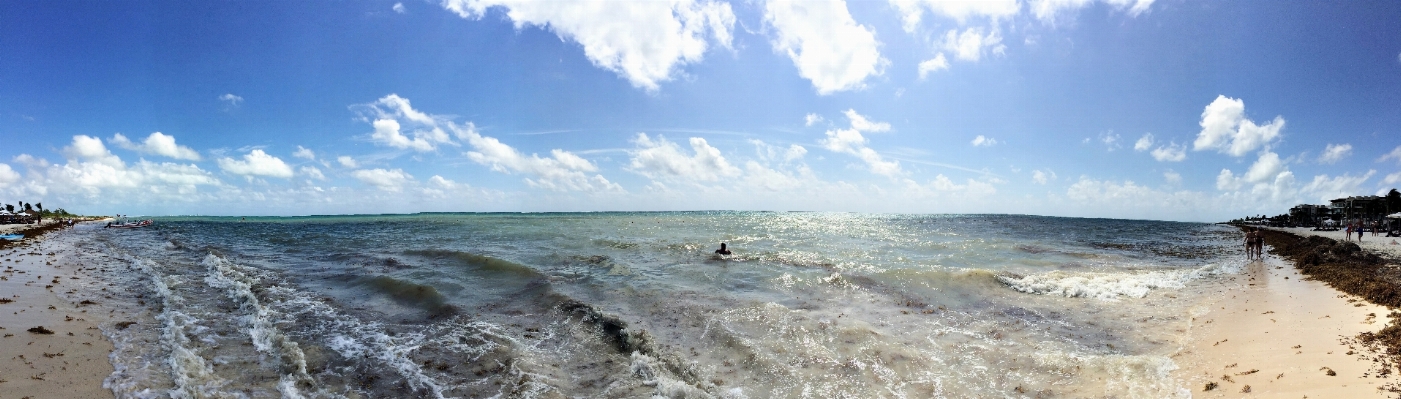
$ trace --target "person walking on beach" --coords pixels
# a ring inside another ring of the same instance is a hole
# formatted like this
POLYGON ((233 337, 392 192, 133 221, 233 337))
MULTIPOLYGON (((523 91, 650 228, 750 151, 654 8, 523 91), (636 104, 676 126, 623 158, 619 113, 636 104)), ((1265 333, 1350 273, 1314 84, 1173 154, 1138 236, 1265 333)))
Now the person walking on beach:
POLYGON ((1245 231, 1245 259, 1255 259, 1255 231, 1252 227, 1250 231, 1245 231))
POLYGON ((1352 223, 1348 223, 1345 228, 1346 234, 1346 240, 1351 241, 1352 239, 1353 224, 1352 223))

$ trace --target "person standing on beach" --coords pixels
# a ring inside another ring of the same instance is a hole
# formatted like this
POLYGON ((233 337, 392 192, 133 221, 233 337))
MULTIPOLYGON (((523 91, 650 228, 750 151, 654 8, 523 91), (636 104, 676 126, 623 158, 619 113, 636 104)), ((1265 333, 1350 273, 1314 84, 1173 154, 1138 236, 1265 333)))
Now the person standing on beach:
POLYGON ((1349 223, 1345 226, 1346 236, 1347 241, 1351 241, 1352 237, 1353 224, 1349 223))
POLYGON ((1245 231, 1245 259, 1255 259, 1255 231, 1252 227, 1250 231, 1245 231))

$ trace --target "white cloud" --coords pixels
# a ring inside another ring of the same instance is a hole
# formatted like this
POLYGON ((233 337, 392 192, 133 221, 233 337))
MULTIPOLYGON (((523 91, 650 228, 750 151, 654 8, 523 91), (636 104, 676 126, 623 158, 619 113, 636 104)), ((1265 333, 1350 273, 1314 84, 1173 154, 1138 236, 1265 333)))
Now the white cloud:
POLYGON ((970 19, 976 17, 986 17, 994 20, 1013 17, 1020 10, 1020 5, 1017 0, 979 0, 975 1, 963 0, 890 0, 901 14, 903 27, 906 32, 914 33, 922 19, 923 12, 925 7, 934 14, 942 15, 957 20, 959 24, 964 24, 970 19))
POLYGON ((298 145, 296 150, 293 154, 294 157, 301 158, 309 160, 315 160, 316 158, 315 153, 311 150, 298 145))
POLYGON ((590 162, 570 152, 558 149, 551 150, 551 157, 541 157, 534 154, 526 156, 509 146, 492 137, 481 136, 470 123, 456 133, 463 138, 475 149, 466 153, 469 159, 480 164, 488 166, 494 171, 505 173, 523 173, 535 176, 524 180, 531 186, 558 191, 588 191, 611 190, 620 191, 621 187, 598 174, 589 177, 585 172, 594 172, 598 169, 590 162))
POLYGON ((321 180, 325 180, 326 179, 324 175, 320 169, 313 166, 301 166, 298 170, 301 175, 306 177, 310 179, 321 180))
POLYGON ((402 3, 403 2, 397 2, 392 6, 392 10, 397 13, 401 14, 405 14, 407 11, 405 7, 402 3))
POLYGON ((228 107, 239 107, 244 100, 242 97, 230 93, 218 96, 219 100, 226 103, 228 107))
POLYGON ((1057 179, 1057 175, 1052 171, 1034 170, 1032 176, 1033 182, 1043 185, 1047 184, 1050 181, 1057 179))
POLYGON ((20 174, 12 169, 9 165, 0 162, 0 188, 4 188, 18 182, 21 178, 20 174))
POLYGON ((353 158, 349 156, 337 156, 337 162, 342 166, 348 168, 358 168, 358 162, 353 158))
POLYGON ((1135 142, 1134 149, 1136 151, 1143 151, 1147 150, 1153 146, 1154 142, 1154 136, 1150 133, 1144 133, 1146 134, 1135 142))
POLYGON ((926 188, 933 191, 932 193, 915 193, 915 195, 954 195, 969 199, 985 198, 996 194, 997 190, 992 183, 980 181, 973 179, 967 179, 965 184, 957 184, 943 174, 938 174, 934 179, 929 182, 927 186, 911 185, 912 181, 907 181, 907 186, 913 189, 912 191, 919 191, 926 188))
POLYGON ((798 69, 800 76, 811 81, 819 94, 824 95, 842 91, 862 88, 867 77, 881 74, 887 61, 882 58, 878 50, 879 44, 873 30, 856 22, 850 14, 845 1, 767 1, 765 11, 765 19, 778 36, 772 42, 775 51, 787 54, 798 69))
POLYGON ((988 147, 999 144, 999 141, 993 138, 987 137, 983 135, 977 135, 971 142, 972 145, 976 147, 988 147))
POLYGON ((535 26, 552 31, 563 39, 572 40, 581 45, 587 58, 596 66, 615 72, 627 79, 633 86, 656 91, 660 82, 671 80, 681 65, 699 62, 708 47, 707 36, 723 47, 730 46, 735 17, 729 3, 685 0, 626 2, 618 1, 566 1, 488 0, 443 0, 442 6, 464 18, 477 19, 485 16, 490 7, 506 8, 506 16, 513 21, 517 29, 527 26, 535 26))
POLYGON ((262 176, 284 178, 291 178, 294 174, 292 168, 279 158, 266 154, 262 149, 256 149, 244 155, 242 161, 227 157, 218 159, 217 163, 220 168, 230 173, 247 176, 262 176))
POLYGON ((777 162, 786 163, 802 159, 808 152, 806 148, 800 145, 792 144, 786 148, 768 144, 760 140, 754 139, 747 140, 756 147, 756 151, 758 158, 766 162, 777 162))
POLYGON ((1107 150, 1111 152, 1122 147, 1119 143, 1119 140, 1121 136, 1110 131, 1099 134, 1098 140, 1105 145, 1107 150))
POLYGON ((375 168, 377 169, 364 169, 352 171, 351 175, 361 181, 385 191, 398 192, 404 186, 413 182, 413 177, 409 174, 404 172, 400 169, 394 169, 390 170, 375 168))
POLYGON ((918 64, 918 70, 920 79, 924 79, 930 73, 949 69, 950 65, 944 53, 940 52, 936 56, 935 58, 923 61, 918 64))
POLYGON ((1383 162, 1389 159, 1396 159, 1398 164, 1401 164, 1401 146, 1398 146, 1388 153, 1379 158, 1376 162, 1383 162))
POLYGON ((1350 144, 1343 144, 1337 145, 1328 143, 1325 150, 1318 160, 1319 163, 1328 164, 1333 164, 1351 155, 1352 147, 1350 144))
POLYGON ((198 152, 188 147, 176 144, 175 137, 159 132, 153 132, 140 144, 134 143, 120 133, 115 134, 111 142, 119 147, 130 150, 184 160, 199 161, 201 157, 198 152))
POLYGON ((1301 194, 1308 197, 1303 200, 1315 203, 1326 203, 1332 199, 1356 195, 1363 192, 1363 184, 1375 174, 1375 170, 1370 170, 1364 174, 1356 176, 1350 174, 1334 177, 1330 177, 1326 175, 1318 175, 1301 189, 1301 194))
POLYGON ((1285 120, 1278 115, 1269 123, 1262 126, 1246 118, 1243 100, 1229 98, 1221 95, 1204 109, 1200 124, 1202 129, 1194 143, 1194 150, 1199 151, 1212 149, 1237 157, 1245 155, 1259 148, 1268 148, 1271 142, 1280 137, 1280 130, 1285 126, 1285 120))
POLYGON ((1383 180, 1383 184, 1396 184, 1401 183, 1401 172, 1398 172, 1387 175, 1383 180))
POLYGON ((733 166, 722 156, 719 150, 709 144, 702 138, 693 137, 689 139, 693 155, 688 155, 676 144, 659 135, 655 141, 643 133, 639 133, 632 141, 637 148, 631 151, 631 162, 628 169, 653 179, 676 179, 702 181, 717 181, 724 177, 732 177, 740 174, 740 169, 733 166))
POLYGON ((421 152, 428 152, 436 150, 438 145, 458 145, 444 128, 450 128, 451 122, 440 118, 436 118, 413 109, 409 100, 393 93, 372 103, 353 106, 366 120, 373 119, 371 123, 374 129, 370 136, 371 141, 381 145, 402 149, 410 149, 421 152), (411 130, 407 136, 402 130, 406 127, 411 130))
MULTIPOLYGON (((1031 0, 1029 6, 1033 14, 1043 22, 1054 23, 1058 16, 1081 9, 1090 5, 1097 0, 1031 0)), ((1127 8, 1127 13, 1131 16, 1136 17, 1149 10, 1154 0, 1098 0, 1123 11, 1127 8)))
POLYGON ((956 59, 975 62, 980 60, 986 49, 995 54, 1004 54, 1006 46, 1001 43, 1001 36, 994 30, 984 35, 981 28, 967 28, 961 34, 956 30, 950 30, 946 32, 942 45, 945 50, 952 52, 956 59))
POLYGON ((433 175, 429 180, 429 184, 440 188, 447 189, 451 189, 457 187, 459 184, 451 180, 444 178, 439 175, 433 175))
POLYGON ((897 161, 885 161, 880 154, 866 146, 867 140, 861 133, 863 131, 872 132, 888 131, 891 126, 887 123, 874 123, 852 110, 845 111, 853 126, 849 129, 835 129, 826 131, 826 138, 819 141, 825 148, 834 152, 840 152, 855 155, 864 161, 872 173, 892 177, 904 174, 897 161))
MULTIPOLYGON (((1185 160, 1186 156, 1186 144, 1180 145, 1172 142, 1171 144, 1165 145, 1151 151, 1150 154, 1155 160, 1162 162, 1179 162, 1185 160)), ((1137 149, 1137 143, 1135 147, 1137 149)))
POLYGON ((882 132, 889 131, 891 127, 890 123, 880 122, 873 122, 864 116, 859 114, 853 109, 849 109, 843 113, 850 121, 852 128, 864 132, 882 132))
POLYGON ((815 113, 810 113, 805 116, 805 126, 811 126, 815 124, 824 120, 823 117, 815 113))
POLYGON ((28 154, 21 154, 14 157, 13 161, 30 168, 38 169, 47 168, 50 164, 46 159, 35 157, 28 154))
POLYGON ((1181 184, 1182 180, 1181 174, 1172 170, 1166 170, 1163 174, 1165 180, 1168 184, 1172 185, 1176 185, 1181 184))
POLYGON ((122 161, 108 150, 99 138, 82 135, 73 136, 72 143, 64 148, 62 152, 71 160, 77 160, 94 162, 115 167, 123 165, 122 161))

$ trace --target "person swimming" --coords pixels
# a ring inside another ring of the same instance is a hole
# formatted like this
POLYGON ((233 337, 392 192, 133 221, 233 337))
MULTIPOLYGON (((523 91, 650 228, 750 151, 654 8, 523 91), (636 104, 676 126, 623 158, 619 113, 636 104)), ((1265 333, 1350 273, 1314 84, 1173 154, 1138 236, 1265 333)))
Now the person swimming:
POLYGON ((727 250, 726 243, 721 243, 720 245, 720 249, 719 249, 714 252, 715 254, 724 255, 731 255, 731 251, 727 250))

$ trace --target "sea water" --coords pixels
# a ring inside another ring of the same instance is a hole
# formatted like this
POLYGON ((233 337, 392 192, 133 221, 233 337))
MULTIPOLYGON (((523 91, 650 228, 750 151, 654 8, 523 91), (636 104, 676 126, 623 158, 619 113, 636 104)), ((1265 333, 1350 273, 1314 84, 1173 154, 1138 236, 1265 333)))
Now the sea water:
POLYGON ((1170 373, 1201 303, 1231 286, 1220 276, 1238 272, 1244 263, 1235 229, 1211 224, 997 215, 894 215, 776 212, 688 212, 668 213, 450 214, 268 218, 157 218, 154 227, 130 230, 90 228, 57 237, 73 249, 63 262, 97 276, 83 292, 102 292, 102 304, 122 313, 103 328, 116 347, 110 358, 116 370, 104 383, 119 397, 229 398, 456 397, 464 398, 663 397, 724 398, 943 397, 1150 398, 1191 396, 1170 373), (733 255, 714 255, 721 241, 729 245, 733 255))

